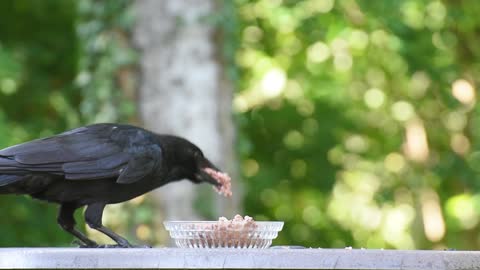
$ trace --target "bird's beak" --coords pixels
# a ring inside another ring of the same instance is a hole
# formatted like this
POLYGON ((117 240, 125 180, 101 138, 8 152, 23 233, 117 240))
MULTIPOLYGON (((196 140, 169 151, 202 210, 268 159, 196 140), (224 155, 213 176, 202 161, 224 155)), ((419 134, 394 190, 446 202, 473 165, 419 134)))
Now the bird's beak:
POLYGON ((197 160, 197 164, 198 168, 197 172, 195 176, 199 182, 207 182, 219 188, 222 185, 216 179, 206 172, 206 169, 210 169, 215 171, 217 172, 221 172, 220 170, 207 159, 203 157, 199 157, 197 160))

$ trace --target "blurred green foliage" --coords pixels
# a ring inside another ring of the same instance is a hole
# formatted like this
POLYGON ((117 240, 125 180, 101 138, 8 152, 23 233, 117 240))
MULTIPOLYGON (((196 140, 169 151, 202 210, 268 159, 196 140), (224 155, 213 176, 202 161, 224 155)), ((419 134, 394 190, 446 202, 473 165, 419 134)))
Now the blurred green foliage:
POLYGON ((441 248, 478 249, 480 245, 478 222, 480 215, 478 161, 478 122, 479 110, 476 104, 476 91, 480 70, 478 64, 480 49, 476 45, 480 40, 477 34, 480 21, 475 14, 480 8, 480 3, 469 1, 396 1, 312 0, 296 1, 282 0, 236 0, 241 26, 239 33, 240 45, 236 58, 240 70, 239 89, 234 101, 240 128, 240 145, 243 173, 247 181, 246 212, 259 219, 285 220, 285 228, 276 243, 329 247, 406 248, 441 248))
MULTIPOLYGON (((221 13, 213 19, 222 25, 226 70, 238 89, 233 100, 239 135, 238 149, 245 186, 245 213, 259 220, 283 220, 287 223, 275 244, 333 247, 479 249, 480 195, 479 109, 476 105, 480 52, 478 33, 480 2, 414 0, 396 1, 338 0, 225 0, 221 13)), ((81 124, 103 121, 132 121, 135 81, 134 66, 137 56, 129 45, 129 29, 134 22, 130 1, 8 0, 0 3, 0 147, 55 133, 81 124)), ((30 246, 69 245, 72 237, 62 232, 55 223, 56 207, 15 196, 1 196, 0 201, 0 231, 5 233, 0 239, 0 246, 30 246)), ((145 242, 159 237, 150 228, 153 214, 143 196, 127 204, 113 206, 104 219, 107 224, 145 242)))
POLYGON ((136 54, 129 44, 128 29, 132 26, 134 17, 129 6, 130 1, 126 0, 118 1, 97 1, 89 0, 77 2, 77 12, 78 20, 76 25, 77 41, 80 47, 78 63, 78 72, 75 83, 82 95, 83 99, 80 105, 80 111, 86 123, 101 122, 118 122, 130 119, 134 112, 133 100, 135 96, 134 90, 135 82, 133 74, 133 66, 136 62, 136 54))

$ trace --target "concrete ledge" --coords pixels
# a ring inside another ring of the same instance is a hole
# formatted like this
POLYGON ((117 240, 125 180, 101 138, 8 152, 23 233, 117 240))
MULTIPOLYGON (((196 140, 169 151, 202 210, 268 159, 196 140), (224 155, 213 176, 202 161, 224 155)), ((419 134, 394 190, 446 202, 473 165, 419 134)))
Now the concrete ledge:
POLYGON ((253 250, 209 249, 200 250, 171 248, 137 249, 89 249, 67 248, 2 248, 0 252, 0 269, 29 269, 33 268, 50 269, 183 269, 284 269, 430 269, 434 270, 451 269, 480 269, 480 252, 474 251, 412 251, 378 250, 319 249, 275 249, 253 250))

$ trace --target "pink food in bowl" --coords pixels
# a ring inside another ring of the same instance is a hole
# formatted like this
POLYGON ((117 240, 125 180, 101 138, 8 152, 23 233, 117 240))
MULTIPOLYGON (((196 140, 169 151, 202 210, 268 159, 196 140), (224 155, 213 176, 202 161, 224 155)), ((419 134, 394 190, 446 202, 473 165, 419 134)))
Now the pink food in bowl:
POLYGON ((252 237, 256 238, 253 233, 257 227, 256 223, 251 217, 247 216, 243 217, 237 214, 234 218, 230 220, 224 217, 220 217, 219 219, 215 224, 211 224, 201 229, 212 233, 208 235, 202 235, 199 237, 199 241, 206 241, 207 246, 237 247, 248 246, 249 243, 252 242, 252 237))

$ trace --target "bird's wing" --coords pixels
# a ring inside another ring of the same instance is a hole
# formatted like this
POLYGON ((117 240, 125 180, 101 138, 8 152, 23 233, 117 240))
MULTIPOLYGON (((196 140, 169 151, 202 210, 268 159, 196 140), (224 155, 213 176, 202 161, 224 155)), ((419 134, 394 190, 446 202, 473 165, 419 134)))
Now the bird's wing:
POLYGON ((69 180, 90 180, 117 177, 117 183, 132 183, 141 179, 150 174, 161 159, 161 148, 154 143, 149 132, 131 126, 106 124, 98 124, 80 128, 51 137, 25 143, 0 150, 0 173, 26 173, 33 172, 63 175, 69 180))

